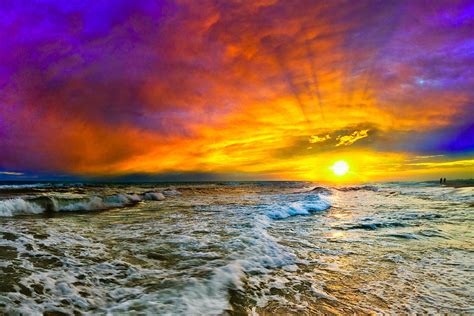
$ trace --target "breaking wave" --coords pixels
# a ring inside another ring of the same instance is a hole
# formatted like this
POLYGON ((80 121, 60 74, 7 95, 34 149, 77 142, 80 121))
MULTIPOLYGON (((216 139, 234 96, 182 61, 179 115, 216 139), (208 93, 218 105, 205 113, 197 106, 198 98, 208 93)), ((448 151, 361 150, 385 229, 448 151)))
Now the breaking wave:
POLYGON ((35 203, 31 203, 20 198, 16 198, 14 199, 9 199, 0 201, 0 216, 5 217, 10 217, 15 215, 30 214, 38 214, 43 212, 44 210, 43 208, 35 203))
POLYGON ((345 192, 352 191, 371 191, 375 192, 379 191, 379 188, 375 186, 369 185, 364 185, 362 186, 353 186, 343 187, 337 188, 337 190, 345 192))
POLYGON ((160 201, 165 200, 165 197, 163 193, 152 192, 148 192, 144 194, 144 199, 147 200, 153 200, 160 201))
POLYGON ((287 205, 272 207, 272 209, 267 212, 267 216, 273 219, 283 219, 287 218, 291 216, 302 215, 309 215, 314 212, 327 210, 332 206, 329 200, 323 196, 317 194, 315 197, 309 200, 298 201, 292 202, 287 205))
MULTIPOLYGON (((161 201, 165 200, 165 195, 160 192, 148 192, 141 194, 116 194, 108 196, 95 196, 79 198, 64 198, 44 195, 35 197, 0 200, 0 217, 8 217, 20 215, 30 215, 44 213, 60 212, 83 211, 96 211, 129 206, 132 206, 142 201, 161 201)), ((173 190, 173 195, 181 194, 177 190, 173 190)))

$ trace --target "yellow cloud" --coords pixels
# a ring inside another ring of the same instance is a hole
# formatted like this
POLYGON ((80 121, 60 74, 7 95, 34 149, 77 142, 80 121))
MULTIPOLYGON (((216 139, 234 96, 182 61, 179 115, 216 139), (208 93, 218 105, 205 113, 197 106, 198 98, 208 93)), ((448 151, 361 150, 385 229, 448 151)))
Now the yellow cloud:
POLYGON ((320 136, 314 135, 310 136, 309 141, 309 143, 313 143, 312 144, 326 141, 327 140, 331 139, 331 136, 328 134, 324 136, 320 136))
POLYGON ((416 156, 413 158, 414 160, 427 159, 435 158, 444 157, 444 155, 426 155, 422 156, 416 156))
POLYGON ((350 135, 338 136, 337 139, 338 142, 335 147, 343 145, 345 146, 350 145, 357 141, 358 140, 363 138, 368 137, 368 129, 365 130, 355 131, 351 134, 350 135))
POLYGON ((437 162, 410 163, 406 165, 428 168, 451 167, 467 167, 474 166, 474 160, 459 160, 455 161, 437 162))

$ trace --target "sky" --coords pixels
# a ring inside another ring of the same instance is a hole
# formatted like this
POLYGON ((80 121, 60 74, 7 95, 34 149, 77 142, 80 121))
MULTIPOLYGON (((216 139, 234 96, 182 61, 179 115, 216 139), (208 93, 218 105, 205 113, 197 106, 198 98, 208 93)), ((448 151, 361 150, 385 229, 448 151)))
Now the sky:
POLYGON ((305 180, 327 182, 357 182, 474 177, 474 1, 405 1, 307 1, 291 0, 233 1, 181 0, 171 1, 5 0, 0 2, 0 179, 59 177, 156 177, 165 179, 208 180, 305 180), (330 166, 341 159, 349 165, 349 173, 336 176, 330 166))

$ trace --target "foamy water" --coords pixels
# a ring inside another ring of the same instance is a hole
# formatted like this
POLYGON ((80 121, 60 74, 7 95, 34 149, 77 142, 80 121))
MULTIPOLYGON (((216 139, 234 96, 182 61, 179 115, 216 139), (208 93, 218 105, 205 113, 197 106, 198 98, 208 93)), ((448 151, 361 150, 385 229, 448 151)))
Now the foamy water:
POLYGON ((474 243, 473 220, 474 192, 472 187, 455 188, 426 184, 388 184, 358 187, 324 188, 308 183, 214 183, 209 184, 143 185, 114 185, 104 186, 56 184, 0 186, 0 312, 34 315, 49 312, 100 314, 150 314, 215 315, 226 314, 415 313, 419 312, 467 314, 474 313, 474 243))

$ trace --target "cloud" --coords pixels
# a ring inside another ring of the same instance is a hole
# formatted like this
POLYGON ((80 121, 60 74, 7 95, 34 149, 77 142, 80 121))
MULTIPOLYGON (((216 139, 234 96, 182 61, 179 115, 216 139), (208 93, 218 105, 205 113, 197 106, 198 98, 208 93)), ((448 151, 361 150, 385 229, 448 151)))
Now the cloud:
POLYGON ((444 157, 444 155, 424 155, 420 156, 416 156, 412 159, 416 160, 427 159, 437 158, 444 157))
POLYGON ((328 134, 327 134, 323 136, 312 135, 309 139, 309 143, 313 144, 316 143, 325 142, 327 140, 331 139, 331 136, 328 134))
POLYGON ((0 174, 5 175, 7 175, 20 176, 25 174, 20 172, 4 171, 0 171, 0 174))
POLYGON ((352 134, 348 135, 339 136, 336 138, 337 142, 336 147, 341 146, 346 146, 350 145, 359 140, 365 138, 369 136, 368 133, 369 129, 364 129, 366 130, 354 131, 352 134))
POLYGON ((474 167, 474 161, 473 159, 469 159, 467 160, 457 160, 453 161, 435 162, 410 163, 406 165, 410 166, 428 168, 448 168, 469 167, 474 167))
MULTIPOLYGON (((330 2, 269 0, 265 1, 156 1, 152 0, 99 2, 90 0, 66 2, 45 0, 39 4, 8 1, 0 3, 0 168, 4 170, 102 175, 135 173, 184 172, 272 172, 276 174, 289 162, 298 163, 294 158, 363 148, 381 153, 392 152, 422 155, 472 153, 472 119, 458 125, 459 118, 472 112, 474 76, 469 66, 473 63, 472 18, 470 1, 429 3, 418 1, 405 2, 375 1, 330 2), (368 135, 370 128, 370 141, 348 146, 368 135), (308 151, 307 144, 319 144, 308 151)), ((308 163, 297 172, 312 168, 308 163)))

